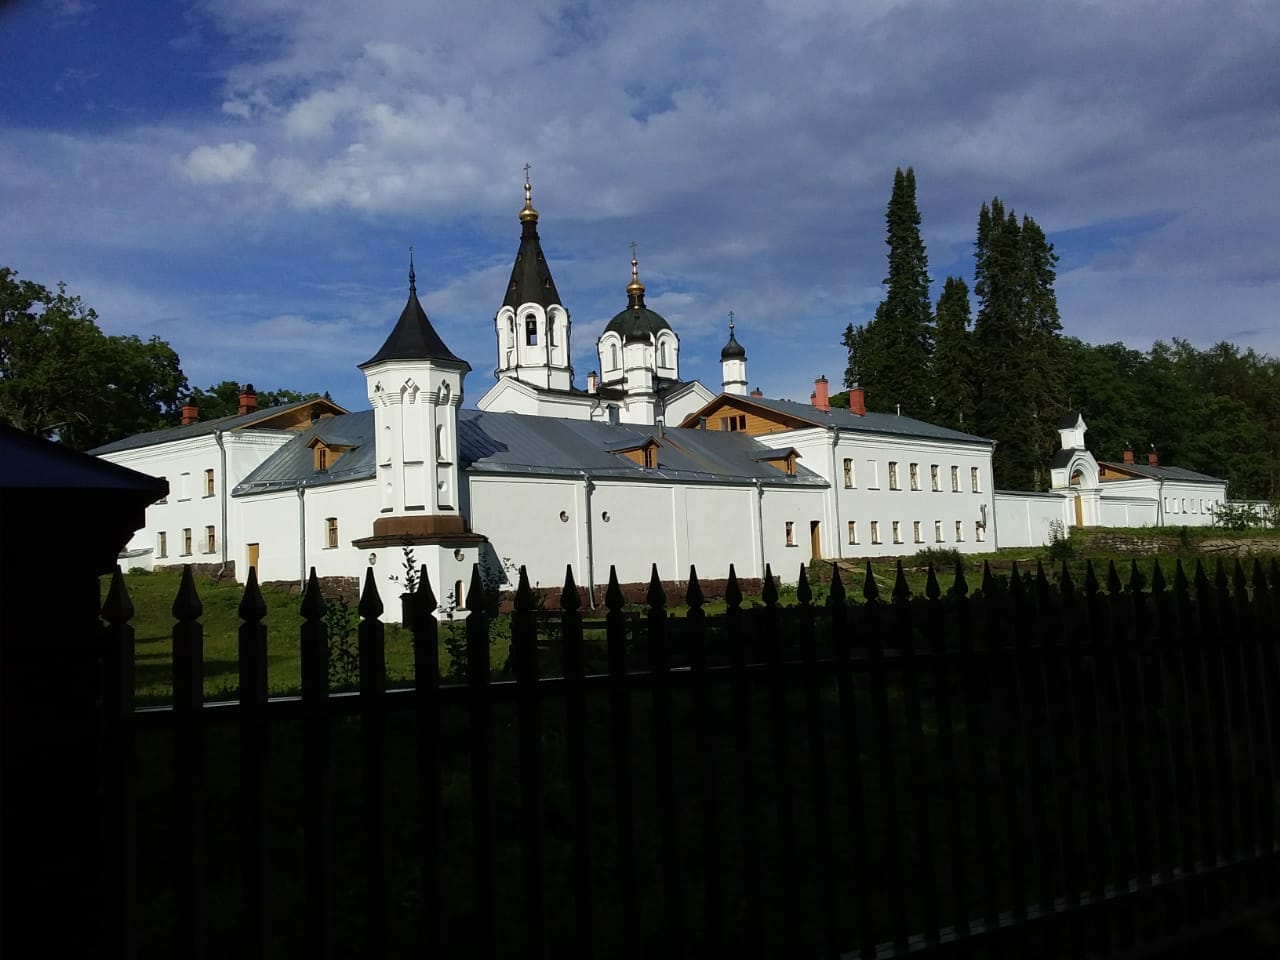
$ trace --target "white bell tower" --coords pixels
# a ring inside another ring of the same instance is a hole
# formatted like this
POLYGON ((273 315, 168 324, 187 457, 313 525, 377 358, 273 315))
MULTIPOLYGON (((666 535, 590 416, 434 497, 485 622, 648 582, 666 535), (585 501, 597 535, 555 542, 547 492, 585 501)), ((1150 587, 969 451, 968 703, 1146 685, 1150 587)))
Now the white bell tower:
POLYGON ((746 364, 747 358, 745 350, 736 339, 734 331, 735 326, 733 310, 728 312, 729 326, 729 339, 721 353, 722 377, 722 389, 725 394, 746 395, 748 384, 746 372, 746 364))

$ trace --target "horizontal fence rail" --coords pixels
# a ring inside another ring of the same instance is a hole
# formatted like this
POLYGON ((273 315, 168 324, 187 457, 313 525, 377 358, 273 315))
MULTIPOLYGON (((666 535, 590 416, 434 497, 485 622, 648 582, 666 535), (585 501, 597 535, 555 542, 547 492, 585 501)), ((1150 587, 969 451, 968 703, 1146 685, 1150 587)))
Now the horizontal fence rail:
POLYGON ((118 570, 102 609, 103 719, 114 951, 121 956, 346 956, 459 955, 697 956, 728 951, 751 957, 1135 956, 1207 935, 1235 937, 1242 950, 1269 944, 1280 879, 1276 708, 1280 671, 1276 597, 1280 568, 1253 567, 1131 570, 1073 580, 1068 570, 985 574, 972 591, 960 566, 945 590, 930 566, 923 596, 912 596, 901 566, 886 596, 869 569, 855 601, 835 568, 818 598, 804 568, 789 607, 767 568, 760 601, 745 601, 731 566, 723 613, 708 614, 695 569, 675 617, 655 567, 644 609, 628 611, 612 573, 602 619, 584 620, 571 569, 556 613, 548 615, 521 568, 505 663, 495 663, 489 596, 476 568, 463 621, 441 623, 426 569, 405 603, 414 643, 413 685, 388 688, 382 603, 370 574, 358 604, 358 682, 354 691, 332 692, 325 602, 313 571, 300 607, 301 688, 297 696, 268 697, 267 609, 252 570, 240 606, 237 699, 205 702, 202 607, 188 567, 173 605, 173 703, 135 706, 133 608, 118 570), (446 684, 440 668, 444 642, 457 660, 446 684))

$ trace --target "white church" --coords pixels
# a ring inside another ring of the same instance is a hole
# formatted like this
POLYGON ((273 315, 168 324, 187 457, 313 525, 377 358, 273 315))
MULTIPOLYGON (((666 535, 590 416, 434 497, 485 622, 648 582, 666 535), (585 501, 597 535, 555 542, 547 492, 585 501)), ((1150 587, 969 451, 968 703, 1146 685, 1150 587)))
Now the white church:
POLYGON ((1225 482, 1156 464, 1098 464, 1084 447, 1084 421, 1074 414, 1062 431, 1063 449, 1052 463, 1055 490, 1041 495, 992 489, 992 441, 903 416, 867 412, 861 388, 852 390, 849 410, 830 407, 826 377, 818 377, 809 404, 748 394, 747 356, 731 321, 718 392, 680 376, 680 337, 661 315, 647 307, 634 251, 624 309, 607 322, 597 340, 599 368, 577 386, 571 360, 571 324, 541 247, 530 185, 526 180, 520 242, 507 289, 495 316, 496 378, 471 409, 462 407, 470 364, 452 353, 428 318, 417 293, 411 264, 407 304, 381 348, 361 365, 371 409, 350 412, 323 398, 260 410, 251 386, 243 388, 238 415, 203 422, 196 407, 184 407, 182 425, 129 437, 92 451, 105 459, 169 481, 169 497, 153 506, 120 560, 128 568, 200 563, 242 581, 253 566, 263 581, 301 581, 313 566, 321 577, 358 577, 372 567, 384 600, 403 593, 405 548, 425 568, 445 609, 461 608, 474 563, 500 583, 520 564, 543 588, 562 584, 567 564, 590 601, 599 602, 612 565, 622 583, 647 582, 653 563, 666 580, 683 580, 694 564, 702 578, 724 578, 732 562, 740 578, 762 578, 766 565, 790 583, 810 560, 908 555, 930 546, 977 552, 1046 542, 1052 521, 1070 525, 1211 522, 1213 506, 1225 500, 1225 482))

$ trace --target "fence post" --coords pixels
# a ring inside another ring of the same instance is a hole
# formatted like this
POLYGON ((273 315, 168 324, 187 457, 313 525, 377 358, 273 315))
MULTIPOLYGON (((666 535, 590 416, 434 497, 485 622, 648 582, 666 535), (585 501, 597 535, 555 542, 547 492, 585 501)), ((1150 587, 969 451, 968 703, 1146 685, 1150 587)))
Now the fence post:
POLYGON ((479 565, 474 563, 466 602, 469 613, 466 621, 467 675, 471 749, 470 764, 474 860, 476 884, 472 935, 473 955, 489 959, 496 954, 493 917, 496 908, 494 799, 492 783, 493 729, 493 705, 490 698, 491 672, 487 602, 479 565))
POLYGON ((178 593, 172 605, 172 614, 177 621, 172 630, 173 689, 175 722, 174 743, 175 807, 177 846, 175 895, 177 911, 177 936, 175 953, 198 960, 205 955, 205 831, 202 781, 204 740, 201 713, 203 706, 203 625, 198 621, 203 612, 189 565, 184 565, 178 593))
POLYGON ((316 570, 312 566, 300 607, 303 622, 300 628, 301 680, 304 746, 303 857, 306 873, 305 911, 307 918, 305 933, 306 955, 317 960, 328 960, 334 955, 333 910, 330 821, 331 815, 328 699, 329 695, 329 659, 327 626, 325 621, 326 605, 319 586, 316 570))
POLYGON ((137 850, 136 819, 136 756, 133 729, 129 716, 135 705, 135 631, 129 622, 135 614, 120 567, 116 567, 101 615, 106 624, 102 629, 103 671, 102 697, 104 749, 100 759, 100 777, 104 787, 102 818, 104 865, 100 901, 104 906, 104 925, 109 932, 104 945, 114 957, 130 958, 136 955, 136 872, 137 850))
POLYGON ((584 957, 594 956, 593 892, 590 803, 586 740, 587 728, 586 693, 582 619, 579 613, 580 599, 571 564, 567 564, 565 581, 561 597, 561 628, 563 647, 563 670, 566 686, 565 710, 567 763, 572 813, 573 881, 576 923, 576 941, 573 955, 584 957))
POLYGON ((737 830, 743 867, 741 878, 745 918, 745 935, 738 943, 757 952, 764 952, 764 918, 759 846, 751 831, 757 820, 756 778, 753 767, 753 753, 756 748, 752 732, 751 712, 746 668, 748 642, 741 605, 743 600, 734 565, 730 564, 726 592, 725 634, 730 656, 730 690, 735 771, 737 830))
POLYGON ((243 622, 239 628, 238 641, 241 719, 239 734, 241 784, 242 898, 244 913, 244 948, 248 958, 263 958, 269 950, 268 908, 267 898, 270 887, 267 849, 268 837, 264 776, 269 730, 264 717, 267 694, 267 628, 263 622, 267 609, 258 585, 256 568, 251 567, 238 612, 243 622))
POLYGON ((359 600, 358 611, 361 618, 358 628, 359 679, 365 870, 365 940, 362 945, 362 955, 375 958, 385 955, 387 926, 384 802, 385 702, 386 673, 385 662, 385 629, 380 619, 384 609, 371 568, 367 568, 364 586, 359 600))
POLYGON ((541 712, 538 688, 538 641, 534 594, 530 586, 525 566, 521 564, 512 617, 511 659, 514 663, 517 689, 518 748, 521 813, 521 846, 523 873, 524 942, 521 955, 533 958, 543 957, 546 951, 545 918, 542 891, 542 845, 543 823, 541 760, 541 712))
POLYGON ((421 930, 424 952, 432 956, 439 956, 444 952, 445 935, 443 919, 440 859, 442 838, 440 730, 438 621, 435 615, 438 603, 430 584, 427 566, 422 564, 416 590, 409 595, 408 604, 411 610, 419 782, 423 822, 421 826, 421 875, 422 879, 421 930))
POLYGON ((617 816, 618 870, 618 889, 622 947, 628 957, 639 957, 641 948, 638 916, 632 757, 633 750, 625 616, 623 610, 625 603, 615 569, 611 564, 609 580, 605 595, 607 648, 612 744, 613 792, 617 816))

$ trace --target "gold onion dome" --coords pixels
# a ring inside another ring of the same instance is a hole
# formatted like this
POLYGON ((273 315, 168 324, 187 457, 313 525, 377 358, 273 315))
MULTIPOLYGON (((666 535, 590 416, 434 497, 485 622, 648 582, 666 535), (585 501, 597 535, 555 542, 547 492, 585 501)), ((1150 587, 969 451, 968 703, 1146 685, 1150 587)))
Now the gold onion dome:
POLYGON ((537 211, 533 206, 531 200, 531 185, 526 174, 526 180, 524 185, 525 195, 525 201, 523 209, 519 212, 519 220, 522 222, 537 222, 539 215, 537 211))
POLYGON ((631 262, 632 272, 632 277, 631 282, 627 285, 626 290, 629 297, 642 296, 645 291, 645 287, 638 277, 638 262, 634 255, 631 262))

